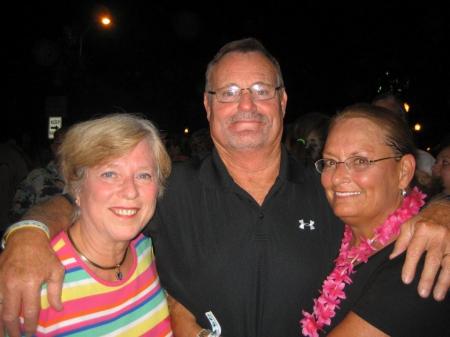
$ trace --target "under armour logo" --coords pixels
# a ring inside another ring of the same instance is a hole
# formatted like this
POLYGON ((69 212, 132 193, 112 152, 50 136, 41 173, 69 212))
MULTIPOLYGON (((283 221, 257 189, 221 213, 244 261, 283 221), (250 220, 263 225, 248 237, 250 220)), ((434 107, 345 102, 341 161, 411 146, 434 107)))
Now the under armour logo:
POLYGON ((299 226, 300 229, 304 230, 306 225, 310 230, 314 230, 315 228, 314 223, 316 223, 312 220, 309 221, 309 224, 305 223, 303 219, 299 220, 300 225, 299 226))

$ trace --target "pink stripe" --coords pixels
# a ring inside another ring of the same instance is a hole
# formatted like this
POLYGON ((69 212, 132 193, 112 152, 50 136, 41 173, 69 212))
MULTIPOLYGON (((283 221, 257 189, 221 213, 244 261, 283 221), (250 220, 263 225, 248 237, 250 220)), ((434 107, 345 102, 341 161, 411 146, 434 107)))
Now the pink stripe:
MULTIPOLYGON (((68 319, 71 317, 75 317, 87 315, 116 307, 122 304, 122 303, 144 291, 158 280, 154 277, 152 281, 141 284, 139 289, 135 289, 136 283, 131 284, 124 288, 114 291, 99 295, 91 296, 89 300, 89 307, 87 307, 86 299, 82 298, 64 303, 64 310, 60 312, 55 311, 50 308, 41 311, 40 322, 45 322, 44 326, 49 326, 54 324, 59 321, 68 319), (104 303, 108 303, 108 305, 104 305, 104 303), (114 299, 113 303, 110 302, 114 299)), ((118 315, 130 309, 130 306, 126 306, 118 312, 89 321, 91 323, 98 321, 107 319, 118 315)), ((138 302, 140 303, 153 295, 161 289, 159 285, 138 302)), ((141 278, 145 278, 145 274, 149 272, 146 270, 137 278, 140 282, 144 282, 141 278)), ((133 307, 139 305, 135 303, 131 306, 133 307)), ((87 324, 84 321, 82 325, 87 324)))
MULTIPOLYGON (((88 307, 84 297, 64 303, 64 310, 61 312, 54 311, 51 307, 40 312, 40 323, 45 327, 53 325, 60 321, 64 321, 73 317, 77 317, 87 315, 101 311, 108 310, 118 306, 125 302, 129 299, 137 295, 158 281, 156 274, 156 268, 155 263, 153 260, 149 267, 139 274, 134 281, 127 285, 119 288, 115 291, 111 291, 101 294, 89 296, 88 307)), ((131 309, 127 306, 120 311, 94 320, 90 323, 116 316, 131 309)), ((66 244, 58 251, 58 255, 63 255, 67 256, 66 253, 72 254, 70 247, 66 244)), ((138 302, 140 303, 153 295, 161 289, 159 285, 138 302)), ((75 262, 74 266, 79 267, 79 265, 75 262)), ((132 306, 133 307, 139 304, 134 303, 132 306)), ((65 237, 63 233, 58 235, 65 237)), ((81 325, 85 325, 84 321, 81 325)), ((133 241, 139 241, 137 239, 133 241)))
POLYGON ((166 319, 157 324, 152 330, 142 335, 142 337, 162 337, 167 336, 171 331, 172 333, 170 318, 166 318, 166 319))
MULTIPOLYGON (((158 281, 155 262, 153 260, 149 267, 142 271, 134 281, 127 285, 119 285, 117 290, 97 295, 93 295, 64 303, 64 312, 57 312, 50 308, 41 311, 39 320, 42 327, 56 326, 74 317, 78 317, 97 313, 101 311, 109 310, 118 306, 130 299, 141 293, 153 285, 154 287, 151 292, 147 293, 145 297, 123 308, 119 311, 100 317, 95 318, 71 325, 63 329, 59 328, 57 333, 63 333, 70 330, 74 330, 101 322, 119 317, 146 301, 158 292, 161 288, 158 281)), ((170 319, 166 318, 161 322, 157 324, 147 336, 164 336, 171 332, 170 323, 170 319)), ((57 252, 59 256, 67 258, 73 253, 71 247, 66 244, 57 252)), ((77 262, 69 264, 75 267, 81 266, 77 262)), ((65 269, 69 269, 68 265, 65 269)))

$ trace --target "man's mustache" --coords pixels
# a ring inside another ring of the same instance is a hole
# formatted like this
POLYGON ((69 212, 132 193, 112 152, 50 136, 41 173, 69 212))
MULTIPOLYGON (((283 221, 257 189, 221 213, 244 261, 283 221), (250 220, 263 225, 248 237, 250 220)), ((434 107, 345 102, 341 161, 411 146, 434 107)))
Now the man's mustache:
POLYGON ((267 122, 268 120, 266 116, 257 112, 252 111, 250 112, 238 112, 229 118, 229 123, 233 123, 243 121, 250 121, 263 122, 267 122))

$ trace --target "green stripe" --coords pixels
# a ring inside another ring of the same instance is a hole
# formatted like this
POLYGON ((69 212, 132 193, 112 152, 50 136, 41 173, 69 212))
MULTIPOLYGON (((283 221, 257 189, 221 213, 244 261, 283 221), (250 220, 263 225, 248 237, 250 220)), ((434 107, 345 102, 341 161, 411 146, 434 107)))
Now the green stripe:
POLYGON ((151 240, 150 238, 146 239, 140 241, 138 245, 136 246, 136 250, 137 256, 140 256, 143 252, 143 251, 149 247, 151 247, 151 240))

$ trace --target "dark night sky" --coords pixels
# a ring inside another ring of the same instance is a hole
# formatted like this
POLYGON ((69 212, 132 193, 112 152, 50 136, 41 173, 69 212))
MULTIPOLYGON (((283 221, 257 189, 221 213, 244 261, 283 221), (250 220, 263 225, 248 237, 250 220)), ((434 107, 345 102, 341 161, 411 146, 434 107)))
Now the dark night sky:
POLYGON ((230 40, 250 36, 258 37, 281 62, 289 99, 286 122, 293 121, 298 115, 310 111, 322 111, 330 114, 349 103, 369 100, 376 94, 377 86, 389 83, 382 75, 388 70, 398 82, 397 88, 403 88, 403 97, 411 104, 410 123, 418 121, 424 123, 424 131, 417 141, 423 146, 433 145, 448 130, 448 114, 450 109, 449 58, 444 49, 449 46, 448 25, 449 14, 439 5, 415 7, 361 1, 352 7, 339 5, 315 5, 315 1, 298 1, 299 8, 274 2, 264 5, 262 1, 250 5, 238 2, 211 2, 201 5, 164 5, 150 1, 65 1, 59 0, 13 7, 4 13, 14 22, 4 43, 7 60, 6 66, 7 104, 2 117, 2 125, 15 132, 19 129, 28 130, 38 137, 45 135, 46 97, 62 96, 67 98, 67 120, 77 121, 96 114, 120 110, 145 113, 163 128, 178 131, 188 125, 193 130, 206 125, 202 104, 203 76, 206 64, 222 44, 230 40), (109 31, 101 31, 93 24, 94 14, 106 10, 114 17, 114 28, 109 31), (83 34, 83 56, 79 57, 79 35, 83 34))

